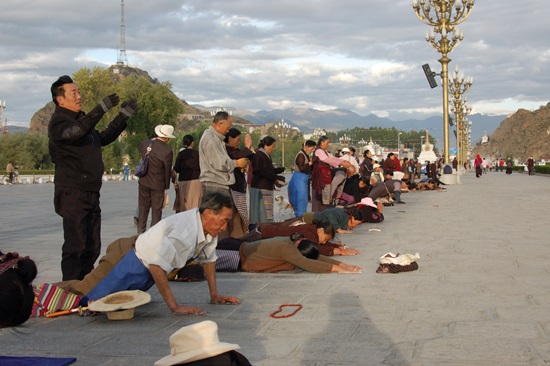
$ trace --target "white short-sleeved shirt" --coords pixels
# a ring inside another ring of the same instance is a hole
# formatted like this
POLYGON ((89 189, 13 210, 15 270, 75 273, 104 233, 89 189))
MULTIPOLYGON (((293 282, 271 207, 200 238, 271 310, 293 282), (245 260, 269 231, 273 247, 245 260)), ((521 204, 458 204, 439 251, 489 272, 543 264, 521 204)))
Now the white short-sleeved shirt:
POLYGON ((194 209, 175 214, 159 222, 144 233, 140 235, 136 241, 135 247, 136 255, 148 269, 150 265, 158 265, 168 273, 174 269, 183 267, 189 259, 195 258, 201 263, 215 262, 217 258, 215 251, 217 243, 217 237, 213 238, 208 233, 205 237, 198 208, 194 209))

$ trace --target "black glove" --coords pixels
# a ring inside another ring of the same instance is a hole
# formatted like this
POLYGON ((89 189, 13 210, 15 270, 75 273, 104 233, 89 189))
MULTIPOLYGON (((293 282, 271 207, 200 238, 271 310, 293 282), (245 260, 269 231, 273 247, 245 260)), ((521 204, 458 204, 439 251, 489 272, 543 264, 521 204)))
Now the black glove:
POLYGON ((119 99, 118 95, 115 93, 106 97, 99 103, 105 113, 110 109, 115 106, 119 104, 119 99))
POLYGON ((120 109, 120 113, 127 118, 130 118, 138 109, 138 104, 136 99, 131 99, 133 100, 123 102, 120 109))

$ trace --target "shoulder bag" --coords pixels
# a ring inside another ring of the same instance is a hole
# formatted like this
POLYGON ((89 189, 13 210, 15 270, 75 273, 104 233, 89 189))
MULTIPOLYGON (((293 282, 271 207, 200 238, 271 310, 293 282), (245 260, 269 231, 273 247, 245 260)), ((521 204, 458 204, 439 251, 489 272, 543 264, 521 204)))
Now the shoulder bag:
POLYGON ((134 175, 138 177, 143 177, 147 174, 148 166, 149 155, 152 150, 152 145, 153 141, 151 140, 148 147, 147 148, 145 155, 141 160, 137 167, 135 172, 134 175))

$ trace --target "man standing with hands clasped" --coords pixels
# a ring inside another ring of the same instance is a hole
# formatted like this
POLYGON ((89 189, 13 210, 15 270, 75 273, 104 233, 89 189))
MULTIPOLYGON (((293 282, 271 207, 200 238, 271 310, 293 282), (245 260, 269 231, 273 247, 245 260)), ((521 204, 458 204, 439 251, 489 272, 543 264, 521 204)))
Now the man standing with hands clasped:
POLYGON ((65 74, 52 84, 51 91, 53 101, 56 107, 48 126, 49 151, 55 166, 55 183, 54 203, 55 211, 63 218, 64 240, 61 265, 64 280, 80 280, 94 268, 94 264, 100 253, 101 247, 100 231, 101 227, 100 191, 104 169, 101 147, 115 141, 127 125, 126 121, 137 111, 137 101, 133 100, 123 103, 117 115, 103 131, 97 131, 95 127, 107 111, 119 104, 119 97, 115 94, 107 95, 89 114, 83 113, 80 90, 70 77, 65 74))

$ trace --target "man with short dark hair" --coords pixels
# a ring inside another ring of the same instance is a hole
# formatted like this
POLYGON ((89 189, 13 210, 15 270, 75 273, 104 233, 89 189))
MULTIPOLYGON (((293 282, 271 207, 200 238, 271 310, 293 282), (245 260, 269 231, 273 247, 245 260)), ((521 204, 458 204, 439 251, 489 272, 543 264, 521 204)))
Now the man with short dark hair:
POLYGON ((56 213, 63 218, 64 240, 61 265, 64 280, 79 280, 92 270, 101 250, 100 230, 101 226, 101 213, 99 201, 104 166, 101 148, 116 140, 126 126, 126 122, 137 109, 137 101, 124 102, 117 115, 104 131, 97 131, 95 127, 107 111, 119 104, 119 97, 115 94, 107 95, 88 115, 82 111, 82 101, 79 88, 68 75, 64 75, 51 85, 52 98, 56 107, 48 126, 49 151, 55 166, 54 186, 55 184, 54 203, 56 213))

